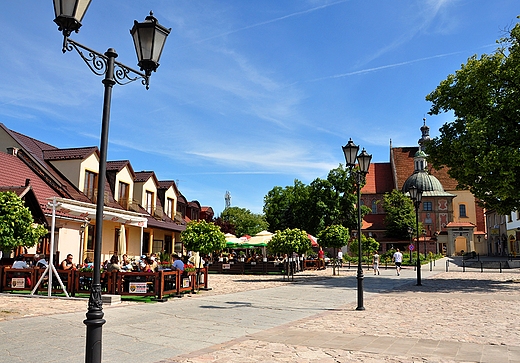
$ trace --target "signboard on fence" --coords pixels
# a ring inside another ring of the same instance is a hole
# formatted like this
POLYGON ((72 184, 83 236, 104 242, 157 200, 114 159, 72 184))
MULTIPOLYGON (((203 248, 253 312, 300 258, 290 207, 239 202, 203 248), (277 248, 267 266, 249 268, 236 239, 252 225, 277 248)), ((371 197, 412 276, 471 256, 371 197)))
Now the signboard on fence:
POLYGON ((222 269, 230 269, 230 266, 232 265, 228 264, 222 264, 222 269))
POLYGON ((183 278, 183 280, 182 287, 185 288, 190 287, 190 279, 188 278, 183 278))
POLYGON ((147 283, 145 282, 130 282, 129 285, 129 292, 132 293, 147 293, 147 283))
POLYGON ((12 278, 11 283, 11 287, 14 288, 25 288, 25 278, 21 277, 16 277, 18 278, 12 278))

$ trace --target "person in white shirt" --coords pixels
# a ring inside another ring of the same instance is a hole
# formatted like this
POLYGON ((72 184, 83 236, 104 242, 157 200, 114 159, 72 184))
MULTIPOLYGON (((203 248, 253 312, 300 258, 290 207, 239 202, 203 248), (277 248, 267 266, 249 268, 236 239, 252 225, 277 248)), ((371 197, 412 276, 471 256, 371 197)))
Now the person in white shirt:
POLYGON ((402 260, 403 256, 399 249, 397 249, 393 256, 393 260, 395 264, 398 277, 400 275, 402 260))
POLYGON ((373 256, 373 265, 374 275, 379 275, 380 273, 379 267, 380 257, 376 250, 373 256))
POLYGON ((342 267, 343 263, 343 253, 341 249, 338 252, 337 256, 338 262, 340 267, 342 267))

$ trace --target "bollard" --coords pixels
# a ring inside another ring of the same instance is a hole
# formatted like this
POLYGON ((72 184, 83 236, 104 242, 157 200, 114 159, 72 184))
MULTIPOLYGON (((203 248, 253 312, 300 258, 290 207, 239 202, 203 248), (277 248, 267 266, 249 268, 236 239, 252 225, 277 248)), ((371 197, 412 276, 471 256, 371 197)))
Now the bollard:
POLYGON ((462 261, 463 267, 463 272, 465 272, 465 261, 464 260, 462 261))
POLYGON ((483 262, 482 261, 480 263, 481 267, 481 271, 483 274, 483 262))
POLYGON ((501 274, 502 272, 502 264, 500 261, 499 264, 500 270, 499 270, 501 274))
POLYGON ((446 260, 446 272, 448 272, 449 268, 449 260, 446 260))
POLYGON ((480 254, 477 254, 477 260, 480 261, 480 254))
POLYGON ((348 269, 350 270, 351 261, 349 259, 348 264, 348 269))
POLYGON ((432 261, 430 258, 430 271, 432 271, 432 261))

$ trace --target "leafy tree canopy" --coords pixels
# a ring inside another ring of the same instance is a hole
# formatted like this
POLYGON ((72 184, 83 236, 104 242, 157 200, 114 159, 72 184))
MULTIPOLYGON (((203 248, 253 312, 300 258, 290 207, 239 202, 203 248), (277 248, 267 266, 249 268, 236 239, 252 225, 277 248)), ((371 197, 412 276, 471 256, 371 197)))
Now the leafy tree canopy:
POLYGON ((224 222, 230 223, 234 229, 234 234, 238 237, 246 235, 253 236, 262 231, 267 230, 269 226, 263 214, 254 214, 248 209, 236 207, 228 207, 221 213, 220 218, 224 222))
MULTIPOLYGON (((294 185, 283 188, 278 186, 269 191, 264 200, 264 211, 271 230, 281 230, 295 228, 306 230, 311 234, 316 235, 326 227, 334 224, 341 225, 347 228, 354 228, 357 224, 356 194, 355 179, 351 172, 340 165, 338 168, 331 170, 325 180, 317 178, 308 186, 298 180, 294 180, 294 185)), ((362 207, 363 215, 370 210, 362 207)))
POLYGON ((209 253, 222 250, 226 245, 225 235, 221 231, 219 227, 212 223, 202 220, 200 221, 192 221, 188 223, 185 230, 181 232, 181 238, 184 244, 184 246, 187 250, 196 252, 209 253))
POLYGON ((504 215, 520 208, 520 124, 520 29, 520 24, 516 24, 505 37, 497 41, 499 48, 491 55, 474 56, 468 59, 455 74, 451 74, 425 99, 433 103, 429 113, 434 115, 453 110, 455 120, 444 124, 440 130, 440 135, 429 142, 426 150, 429 155, 429 161, 437 168, 447 165, 449 175, 458 181, 459 187, 469 189, 485 206, 504 215))
POLYGON ((326 247, 337 248, 339 249, 347 245, 350 238, 350 234, 348 229, 340 225, 331 225, 323 230, 318 234, 318 238, 320 246, 326 247))
MULTIPOLYGON (((362 234, 361 236, 361 240, 362 254, 368 257, 375 252, 379 250, 379 242, 378 242, 372 237, 368 237, 362 234)), ((354 238, 351 242, 349 248, 351 255, 356 255, 357 257, 358 251, 358 238, 354 238)))
POLYGON ((34 223, 34 220, 30 211, 24 204, 23 200, 18 197, 14 192, 0 192, 0 250, 10 251, 18 247, 34 247, 40 238, 48 233, 46 227, 34 223))
POLYGON ((267 244, 267 249, 274 253, 284 253, 290 254, 294 252, 301 254, 306 253, 312 249, 311 241, 308 237, 307 232, 296 228, 294 229, 286 229, 283 231, 278 231, 274 234, 272 238, 267 244))
POLYGON ((408 237, 408 227, 415 229, 416 221, 415 209, 412 200, 399 190, 392 190, 392 192, 387 193, 383 196, 382 205, 386 213, 385 220, 386 232, 386 236, 394 238, 404 239, 408 237))

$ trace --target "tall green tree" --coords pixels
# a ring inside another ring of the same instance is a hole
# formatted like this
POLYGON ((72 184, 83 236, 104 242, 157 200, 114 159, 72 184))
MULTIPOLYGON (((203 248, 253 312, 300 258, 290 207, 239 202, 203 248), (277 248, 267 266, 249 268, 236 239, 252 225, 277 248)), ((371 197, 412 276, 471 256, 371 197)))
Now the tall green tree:
POLYGON ((408 237, 408 228, 410 227, 415 230, 416 224, 416 218, 415 209, 412 200, 399 190, 393 190, 393 191, 384 195, 382 201, 382 205, 386 214, 384 222, 386 227, 386 237, 405 239, 408 237))
POLYGON ((445 166, 449 167, 448 174, 458 182, 460 188, 469 189, 487 208, 494 209, 503 215, 520 209, 520 126, 520 41, 520 25, 517 23, 506 36, 498 41, 499 47, 493 54, 472 57, 453 74, 448 75, 426 98, 432 105, 429 113, 434 115, 453 110, 455 120, 444 124, 440 130, 440 135, 429 142, 426 150, 429 155, 429 160, 436 169, 445 166))
POLYGON ((228 207, 221 213, 220 218, 225 222, 229 222, 233 226, 235 235, 239 237, 246 235, 254 236, 256 234, 264 230, 267 230, 269 226, 263 214, 254 214, 248 209, 236 207, 228 207))
MULTIPOLYGON (((338 224, 350 229, 357 225, 357 216, 355 186, 353 175, 341 165, 339 167, 331 170, 325 180, 317 178, 309 186, 296 179, 294 185, 283 188, 278 186, 273 188, 264 198, 264 213, 271 230, 281 230, 295 228, 303 229, 311 234, 316 235, 327 226, 338 224)), ((363 206, 363 216, 371 210, 363 206)))
POLYGON ((263 210, 270 229, 273 231, 280 230, 284 230, 288 228, 298 228, 305 229, 311 215, 309 207, 309 189, 307 185, 296 179, 293 186, 288 186, 284 188, 277 186, 272 189, 264 198, 264 206, 263 210))
POLYGON ((226 241, 224 233, 222 233, 219 227, 212 223, 204 221, 205 220, 197 221, 193 220, 188 223, 185 230, 181 232, 181 239, 183 242, 184 246, 188 251, 192 251, 206 253, 210 253, 223 250, 226 245, 226 241))
POLYGON ((0 192, 0 251, 10 251, 18 247, 32 247, 37 244, 39 239, 48 233, 46 227, 34 223, 34 220, 30 211, 24 204, 23 200, 18 197, 14 192, 0 192))

